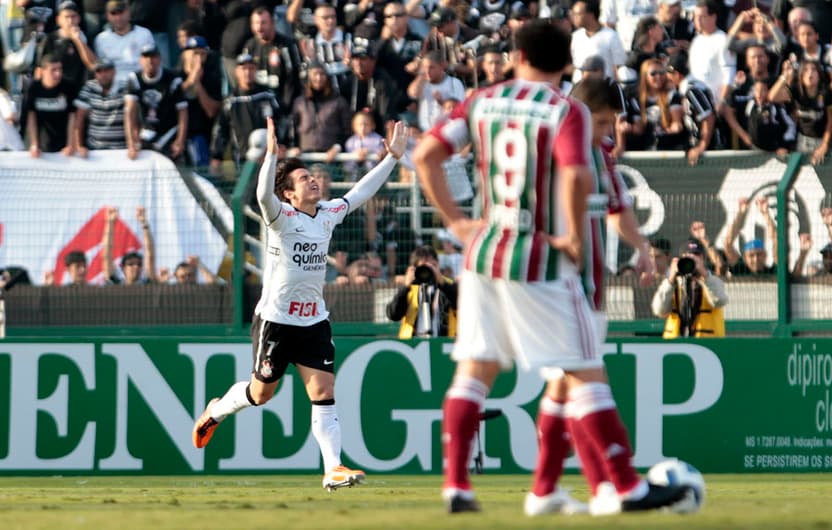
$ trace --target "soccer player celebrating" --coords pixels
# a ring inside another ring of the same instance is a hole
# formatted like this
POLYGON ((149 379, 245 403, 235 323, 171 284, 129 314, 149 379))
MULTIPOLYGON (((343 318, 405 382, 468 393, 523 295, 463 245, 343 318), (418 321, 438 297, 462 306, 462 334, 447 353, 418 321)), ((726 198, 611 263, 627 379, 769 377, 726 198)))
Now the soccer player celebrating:
POLYGON ((262 405, 272 397, 290 362, 296 366, 312 405, 311 429, 321 449, 324 465, 323 487, 329 490, 364 482, 364 471, 348 469, 340 463, 341 434, 334 401, 334 348, 328 314, 322 294, 326 269, 326 259, 333 229, 350 213, 370 199, 384 183, 406 148, 407 134, 403 123, 397 122, 387 149, 388 155, 341 198, 323 202, 320 183, 298 158, 289 158, 276 165, 277 147, 274 122, 270 117, 267 122, 268 145, 266 157, 258 177, 257 198, 268 230, 262 295, 255 309, 252 325, 253 367, 251 380, 235 383, 221 399, 212 399, 193 427, 193 444, 200 449, 209 442, 218 424, 228 416, 250 406, 262 405))
MULTIPOLYGON (((566 373, 567 403, 586 436, 575 444, 586 443, 593 446, 618 494, 602 513, 651 509, 673 504, 687 496, 689 487, 657 487, 641 479, 631 464, 631 451, 626 430, 620 419, 603 368, 600 331, 581 281, 588 232, 587 201, 592 187, 590 118, 584 105, 557 92, 563 68, 571 62, 568 34, 541 19, 526 24, 516 33, 515 79, 475 93, 424 136, 413 156, 427 198, 437 207, 449 229, 466 245, 466 261, 460 281, 458 334, 453 353, 458 366, 443 406, 442 440, 447 465, 442 493, 450 513, 480 510, 466 472, 471 443, 479 422, 479 412, 500 369, 516 362, 522 370, 537 369, 556 385, 562 371, 566 373), (483 219, 471 220, 458 208, 444 182, 441 163, 472 140, 481 177, 483 219)), ((569 445, 563 443, 566 432, 565 414, 553 410, 547 425, 538 425, 542 444, 565 453, 569 445)), ((540 407, 558 408, 544 396, 540 407)), ((561 469, 549 472, 556 484, 561 469)))

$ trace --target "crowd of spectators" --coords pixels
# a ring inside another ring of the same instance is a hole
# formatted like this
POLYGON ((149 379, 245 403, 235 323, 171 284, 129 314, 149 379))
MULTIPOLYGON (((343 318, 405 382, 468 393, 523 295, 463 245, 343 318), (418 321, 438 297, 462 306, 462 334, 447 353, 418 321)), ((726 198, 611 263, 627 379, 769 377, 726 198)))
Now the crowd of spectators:
MULTIPOLYGON (((620 84, 626 111, 616 126, 616 155, 626 150, 685 150, 692 165, 713 149, 758 149, 780 154, 799 149, 814 163, 824 162, 832 136, 829 31, 832 9, 823 2, 764 2, 699 0, 694 4, 677 0, 470 0, 14 0, 1 4, 0 30, 6 91, 0 93, 0 149, 27 149, 35 158, 45 151, 84 157, 90 149, 125 149, 131 159, 146 149, 161 152, 179 164, 207 167, 213 174, 240 163, 251 150, 268 116, 276 119, 280 144, 291 152, 324 152, 325 172, 339 152, 355 154, 355 162, 338 167, 337 179, 354 180, 369 168, 393 122, 402 118, 417 133, 431 127, 473 91, 511 77, 512 33, 527 20, 542 16, 572 32, 572 68, 561 89, 589 75, 604 76, 620 84)), ((358 241, 346 259, 333 255, 332 264, 343 282, 358 270, 375 270, 379 262, 386 281, 405 274, 408 254, 419 241, 382 196, 357 224, 358 241)), ((724 267, 729 269, 742 260, 728 253, 724 267)))

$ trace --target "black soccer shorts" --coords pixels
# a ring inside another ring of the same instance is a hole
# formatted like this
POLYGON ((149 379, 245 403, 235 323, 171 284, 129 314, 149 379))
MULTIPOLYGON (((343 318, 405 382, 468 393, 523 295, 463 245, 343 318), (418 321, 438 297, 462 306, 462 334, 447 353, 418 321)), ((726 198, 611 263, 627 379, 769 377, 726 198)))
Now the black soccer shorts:
POLYGON ((284 375, 289 364, 300 365, 328 372, 334 373, 334 358, 335 350, 329 321, 325 320, 310 326, 296 326, 276 323, 266 320, 255 314, 253 318, 251 330, 253 361, 252 371, 258 381, 269 383, 277 381, 284 375))

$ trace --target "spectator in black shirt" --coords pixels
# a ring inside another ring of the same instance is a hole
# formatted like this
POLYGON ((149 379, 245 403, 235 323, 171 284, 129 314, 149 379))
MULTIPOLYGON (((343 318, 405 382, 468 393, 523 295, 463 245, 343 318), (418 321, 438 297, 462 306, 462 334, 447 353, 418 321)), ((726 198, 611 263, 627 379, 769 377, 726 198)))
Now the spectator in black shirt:
POLYGON ((271 12, 263 7, 256 7, 251 15, 251 29, 254 36, 245 43, 244 52, 252 56, 257 67, 257 83, 265 86, 272 90, 282 108, 287 108, 300 92, 299 70, 301 63, 300 55, 295 42, 276 33, 274 22, 271 12))
POLYGON ((208 48, 207 42, 201 35, 188 38, 182 54, 183 77, 182 90, 188 103, 187 161, 191 166, 209 166, 210 156, 209 144, 213 121, 220 109, 222 97, 222 78, 219 57, 208 48))
POLYGON ((256 84, 256 67, 253 57, 247 54, 241 54, 237 59, 237 65, 235 69, 236 88, 224 101, 212 131, 211 156, 211 174, 219 174, 226 149, 230 143, 233 151, 232 156, 237 163, 249 148, 249 136, 253 130, 266 128, 266 118, 275 116, 277 125, 282 123, 282 129, 277 130, 280 144, 284 145, 288 140, 285 113, 281 112, 274 94, 266 87, 256 84))
POLYGON ((692 20, 682 16, 681 0, 659 0, 658 4, 657 17, 664 29, 665 35, 665 40, 664 45, 668 54, 674 54, 680 51, 687 51, 695 34, 695 29, 692 20))
POLYGON ((745 111, 748 124, 748 132, 754 146, 762 150, 775 153, 779 156, 785 156, 794 143, 795 135, 795 129, 794 124, 784 107, 780 104, 771 102, 768 96, 769 90, 765 81, 759 81, 753 84, 754 98, 747 103, 745 111))
POLYGON ((384 21, 377 56, 377 67, 387 72, 395 82, 399 92, 404 93, 419 71, 419 62, 418 57, 421 53, 422 41, 420 37, 408 29, 408 18, 406 9, 403 3, 396 1, 387 3, 383 11, 384 21))
MULTIPOLYGON (((760 44, 752 44, 745 49, 745 60, 746 70, 738 70, 735 76, 733 85, 729 90, 727 97, 729 104, 724 107, 723 116, 726 122, 731 128, 733 138, 729 139, 728 146, 734 149, 750 148, 753 143, 747 129, 748 126, 745 111, 747 105, 753 98, 753 84, 759 81, 763 81, 769 86, 774 82, 769 76, 769 57, 764 46, 760 44)), ((773 91, 769 97, 773 97, 773 91)))
POLYGON ((127 125, 128 158, 135 159, 140 149, 151 149, 162 153, 174 160, 180 157, 184 152, 188 127, 188 104, 182 90, 182 79, 171 71, 161 66, 161 55, 156 45, 146 45, 141 51, 140 62, 141 70, 128 75, 128 94, 125 98, 125 118, 127 125))
POLYGON ((27 113, 27 130, 29 137, 29 151, 32 157, 37 158, 43 152, 61 152, 68 157, 73 153, 71 138, 74 125, 75 109, 73 105, 77 92, 70 84, 63 80, 61 61, 50 55, 44 55, 40 63, 40 79, 32 82, 27 91, 25 99, 25 109, 27 113))
POLYGON ((342 94, 348 103, 351 114, 363 109, 370 109, 373 113, 374 120, 376 124, 376 132, 385 137, 388 122, 395 121, 395 117, 401 111, 406 94, 397 92, 395 83, 389 75, 376 67, 376 56, 374 47, 365 41, 356 39, 350 62, 351 70, 351 76, 342 88, 342 94))
POLYGON ((81 19, 78 6, 73 1, 64 1, 59 6, 56 20, 59 28, 46 36, 39 46, 38 57, 48 54, 59 59, 62 63, 63 79, 78 91, 88 79, 88 70, 93 69, 97 58, 92 50, 87 44, 86 38, 79 26, 81 19))

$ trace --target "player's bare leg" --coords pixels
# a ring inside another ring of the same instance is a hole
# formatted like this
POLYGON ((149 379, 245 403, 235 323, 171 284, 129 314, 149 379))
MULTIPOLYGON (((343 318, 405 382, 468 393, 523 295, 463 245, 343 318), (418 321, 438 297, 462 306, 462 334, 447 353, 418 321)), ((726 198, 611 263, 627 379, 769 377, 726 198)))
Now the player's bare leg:
POLYGON ((311 429, 320 447, 323 459, 325 473, 322 482, 322 486, 329 491, 344 487, 350 487, 363 483, 365 479, 365 473, 361 470, 353 470, 341 464, 341 433, 334 398, 334 373, 297 364, 297 368, 308 394, 312 407, 311 429))
POLYGON ((497 361, 485 361, 463 360, 458 363, 454 378, 446 394, 443 406, 442 441, 446 467, 442 494, 449 512, 453 513, 481 510, 471 487, 467 467, 470 456, 471 444, 478 427, 480 415, 486 397, 501 367, 497 361))
POLYGON ((248 407, 261 405, 267 402, 273 396, 280 380, 264 384, 252 375, 251 380, 233 384, 222 398, 215 398, 210 401, 201 415, 195 422, 192 434, 193 443, 195 447, 202 448, 206 446, 212 437, 218 425, 228 416, 248 407))

